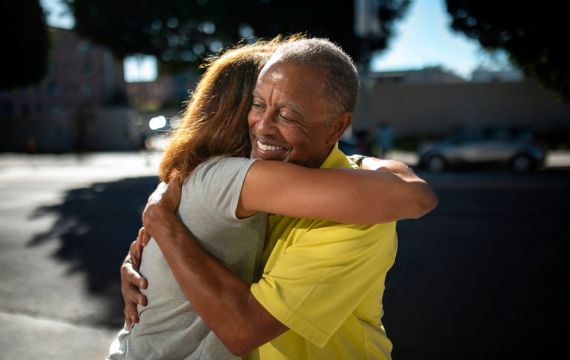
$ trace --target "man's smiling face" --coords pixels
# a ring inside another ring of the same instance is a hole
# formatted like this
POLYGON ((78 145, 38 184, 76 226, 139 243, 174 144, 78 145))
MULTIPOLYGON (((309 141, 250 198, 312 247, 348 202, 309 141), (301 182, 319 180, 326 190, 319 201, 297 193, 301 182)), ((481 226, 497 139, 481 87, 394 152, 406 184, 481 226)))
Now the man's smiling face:
POLYGON ((331 112, 323 97, 323 90, 325 75, 325 71, 320 68, 280 63, 269 63, 260 73, 254 92, 253 104, 248 116, 248 123, 252 144, 251 158, 286 161, 310 167, 319 167, 326 158, 338 139, 331 124, 331 112))

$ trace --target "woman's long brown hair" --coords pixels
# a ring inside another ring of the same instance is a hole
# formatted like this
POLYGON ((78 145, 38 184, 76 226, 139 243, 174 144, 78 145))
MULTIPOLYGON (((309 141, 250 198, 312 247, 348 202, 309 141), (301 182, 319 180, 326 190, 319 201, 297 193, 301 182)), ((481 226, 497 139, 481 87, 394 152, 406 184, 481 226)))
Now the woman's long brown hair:
POLYGON ((219 57, 210 61, 206 70, 189 101, 180 126, 173 133, 170 144, 165 150, 160 166, 159 175, 161 180, 167 182, 176 177, 183 181, 195 167, 212 157, 221 155, 249 157, 251 149, 247 119, 247 115, 251 107, 253 90, 260 71, 282 40, 277 38, 271 41, 239 46, 227 51, 219 57))

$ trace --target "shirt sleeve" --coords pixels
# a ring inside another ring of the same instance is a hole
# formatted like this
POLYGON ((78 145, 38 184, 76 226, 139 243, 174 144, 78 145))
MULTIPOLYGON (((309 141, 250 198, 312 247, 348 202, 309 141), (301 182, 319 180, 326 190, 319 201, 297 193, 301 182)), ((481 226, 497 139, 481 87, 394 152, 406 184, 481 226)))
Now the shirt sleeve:
POLYGON ((251 290, 255 298, 276 318, 292 330, 319 347, 323 347, 342 324, 370 292, 375 287, 374 282, 383 282, 387 272, 394 262, 396 253, 396 241, 395 222, 379 225, 343 225, 339 224, 312 228, 286 250, 276 262, 269 272, 265 273, 260 281, 252 286, 251 290))
POLYGON ((199 191, 207 201, 209 211, 215 216, 228 219, 237 220, 236 211, 245 177, 251 166, 256 160, 246 158, 236 157, 218 157, 203 163, 194 170, 184 185, 185 189, 188 193, 192 193, 193 189, 199 191))

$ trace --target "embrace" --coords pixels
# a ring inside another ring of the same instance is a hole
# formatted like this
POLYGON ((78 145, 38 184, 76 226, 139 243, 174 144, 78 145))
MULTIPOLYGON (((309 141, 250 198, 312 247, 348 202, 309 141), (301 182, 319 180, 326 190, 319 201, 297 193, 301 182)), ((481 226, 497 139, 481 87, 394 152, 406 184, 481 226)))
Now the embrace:
POLYGON ((238 46, 212 60, 188 103, 182 124, 175 131, 160 165, 160 177, 163 182, 151 196, 143 214, 143 226, 121 269, 123 296, 125 300, 125 325, 113 342, 107 359, 234 359, 241 356, 250 359, 390 359, 392 346, 381 321, 383 313, 382 300, 386 275, 395 260, 397 247, 396 220, 422 217, 436 206, 438 200, 428 185, 401 162, 358 156, 348 157, 338 149, 337 141, 350 125, 359 89, 359 80, 352 59, 337 46, 326 39, 294 37, 238 46))

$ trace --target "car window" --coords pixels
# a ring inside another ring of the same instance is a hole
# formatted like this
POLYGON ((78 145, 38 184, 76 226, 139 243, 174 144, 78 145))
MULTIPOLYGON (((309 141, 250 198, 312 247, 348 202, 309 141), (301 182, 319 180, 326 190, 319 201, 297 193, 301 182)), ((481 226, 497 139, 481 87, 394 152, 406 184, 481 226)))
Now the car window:
POLYGON ((480 141, 484 139, 484 136, 483 131, 479 130, 474 130, 470 131, 467 131, 462 134, 460 142, 464 144, 472 143, 475 142, 480 141))
POLYGON ((493 129, 491 132, 491 138, 494 140, 504 141, 508 141, 512 140, 513 137, 511 132, 507 129, 493 129))

